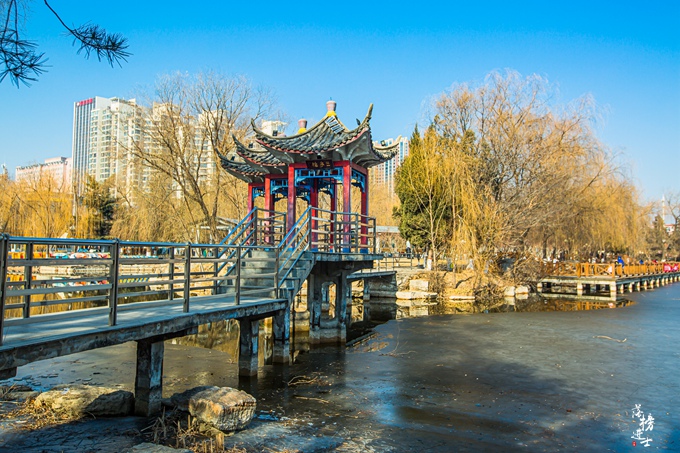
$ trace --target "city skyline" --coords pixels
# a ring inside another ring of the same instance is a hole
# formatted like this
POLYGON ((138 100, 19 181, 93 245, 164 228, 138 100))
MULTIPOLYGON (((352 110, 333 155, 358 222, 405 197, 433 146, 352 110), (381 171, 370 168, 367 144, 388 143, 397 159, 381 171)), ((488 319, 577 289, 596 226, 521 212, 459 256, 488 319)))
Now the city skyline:
POLYGON ((525 75, 540 74, 559 87, 557 104, 565 104, 585 94, 594 96, 601 120, 596 124, 597 136, 629 165, 644 198, 658 200, 667 191, 680 191, 677 175, 680 165, 680 40, 673 22, 680 12, 680 6, 653 2, 643 10, 615 9, 576 2, 568 11, 552 11, 537 3, 516 10, 511 5, 472 6, 427 4, 416 10, 365 6, 362 20, 352 14, 352 3, 338 9, 316 4, 312 9, 275 4, 263 15, 239 5, 215 5, 208 16, 200 8, 182 9, 179 2, 134 4, 123 1, 115 11, 96 5, 62 6, 59 13, 70 22, 93 22, 129 38, 131 57, 121 68, 83 59, 62 35, 57 22, 36 2, 26 24, 26 37, 36 40, 48 57, 49 71, 30 87, 14 88, 7 80, 0 85, 3 143, 1 160, 10 170, 56 156, 71 156, 73 103, 92 96, 134 98, 148 90, 157 76, 178 71, 192 73, 211 70, 245 75, 255 84, 272 88, 290 124, 302 116, 314 123, 324 115, 324 102, 330 98, 338 101, 338 115, 346 121, 363 117, 369 104, 375 104, 374 140, 409 136, 416 124, 425 125, 428 100, 457 83, 478 83, 492 70, 514 69, 525 75), (368 20, 370 13, 380 13, 379 20, 368 20))

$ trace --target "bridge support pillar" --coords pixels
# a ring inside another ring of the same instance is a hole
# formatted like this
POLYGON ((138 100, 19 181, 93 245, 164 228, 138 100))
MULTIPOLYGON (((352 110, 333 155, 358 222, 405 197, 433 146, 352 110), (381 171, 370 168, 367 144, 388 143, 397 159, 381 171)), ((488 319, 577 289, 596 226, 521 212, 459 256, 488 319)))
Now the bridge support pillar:
POLYGON ((287 306, 287 308, 278 312, 273 318, 273 363, 288 364, 290 361, 290 312, 287 306))
POLYGON ((639 281, 635 283, 635 291, 640 292, 641 288, 641 284, 639 281))
POLYGON ((617 288, 615 283, 611 283, 609 287, 610 287, 610 299, 615 301, 617 297, 617 288))
POLYGON ((346 330, 349 323, 348 320, 348 306, 352 296, 351 287, 351 283, 347 281, 347 277, 344 273, 336 278, 336 290, 335 311, 335 315, 337 322, 337 341, 343 345, 346 341, 346 330))
POLYGON ((580 282, 578 282, 577 285, 577 296, 583 296, 583 284, 580 282))
POLYGON ((310 311, 310 344, 343 344, 346 340, 346 331, 348 315, 348 298, 351 298, 351 285, 347 278, 347 272, 339 276, 331 277, 327 275, 318 275, 310 274, 308 282, 308 307, 310 311), (334 310, 328 313, 328 317, 325 316, 326 309, 330 311, 330 303, 326 299, 329 293, 326 286, 331 283, 335 283, 335 291, 334 310))
POLYGON ((368 280, 364 279, 363 286, 363 292, 362 297, 363 295, 363 301, 369 301, 370 299, 370 286, 368 280))
POLYGON ((161 407, 164 343, 162 339, 149 339, 137 341, 137 358, 135 384, 135 414, 141 416, 149 416, 161 411, 161 407))
POLYGON ((239 375, 248 377, 257 376, 258 368, 258 347, 259 325, 259 320, 250 318, 245 318, 240 320, 240 331, 239 362, 239 375))
POLYGON ((543 292, 543 284, 542 282, 538 282, 537 285, 537 293, 539 293, 539 294, 543 292))
POLYGON ((364 301, 363 306, 363 316, 362 320, 365 322, 370 322, 371 318, 370 301, 364 301))
POLYGON ((308 285, 307 303, 310 316, 309 322, 310 326, 310 335, 313 330, 318 330, 321 324, 322 286, 322 280, 312 273, 308 277, 307 281, 308 285))
POLYGON ((331 317, 330 304, 330 283, 326 282, 321 285, 321 300, 320 298, 321 315, 322 319, 331 317))

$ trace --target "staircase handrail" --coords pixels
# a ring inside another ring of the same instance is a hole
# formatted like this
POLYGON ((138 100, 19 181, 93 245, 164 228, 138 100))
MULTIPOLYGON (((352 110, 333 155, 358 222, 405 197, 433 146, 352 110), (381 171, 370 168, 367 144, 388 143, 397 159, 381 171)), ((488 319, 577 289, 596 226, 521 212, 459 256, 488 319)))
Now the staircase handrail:
POLYGON ((277 290, 281 288, 282 283, 286 280, 300 259, 305 250, 309 247, 309 241, 312 207, 308 207, 299 218, 277 247, 277 290), (289 252, 288 257, 282 262, 278 262, 285 251, 289 252), (288 246, 291 242, 295 247, 289 251, 288 246))
MULTIPOLYGON (((217 245, 225 246, 224 250, 218 254, 218 258, 222 258, 229 248, 233 248, 229 255, 227 256, 225 261, 217 268, 217 273, 221 272, 230 260, 233 259, 237 249, 232 247, 237 245, 246 250, 253 248, 261 248, 264 246, 256 244, 257 238, 255 237, 252 245, 248 245, 254 237, 257 227, 258 215, 258 211, 271 214, 270 218, 274 219, 281 216, 284 218, 283 223, 285 226, 285 213, 255 207, 250 210, 223 240, 217 245), (254 223, 255 228, 251 228, 254 223)), ((232 270, 230 267, 224 276, 229 276, 232 270)))
MULTIPOLYGON (((254 207, 248 212, 230 232, 218 245, 223 245, 227 244, 232 245, 234 241, 229 242, 231 237, 237 233, 237 232, 244 224, 248 219, 248 224, 252 223, 252 219, 249 218, 260 208, 254 207)), ((240 232, 237 237, 241 235, 240 232)))

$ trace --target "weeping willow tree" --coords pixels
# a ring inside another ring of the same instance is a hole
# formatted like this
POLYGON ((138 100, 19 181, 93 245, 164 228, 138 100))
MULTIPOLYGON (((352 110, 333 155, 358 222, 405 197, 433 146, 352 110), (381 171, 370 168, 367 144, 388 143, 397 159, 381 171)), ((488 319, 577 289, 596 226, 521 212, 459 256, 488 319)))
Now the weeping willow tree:
POLYGON ((40 172, 28 178, 18 181, 11 181, 7 174, 0 175, 0 231, 13 235, 23 236, 56 237, 64 236, 69 233, 72 222, 72 200, 69 182, 62 179, 58 179, 46 172, 40 172))
POLYGON ((592 100, 586 96, 567 105, 555 105, 554 89, 540 76, 521 77, 517 72, 491 73, 480 86, 458 85, 435 98, 432 121, 423 137, 414 132, 410 155, 397 174, 397 190, 402 206, 394 213, 399 217, 401 233, 416 243, 428 245, 456 256, 466 255, 472 259, 477 270, 494 269, 501 258, 513 257, 518 278, 525 278, 527 273, 535 273, 538 260, 556 251, 566 252, 572 256, 602 247, 613 248, 638 247, 644 210, 640 204, 634 187, 624 178, 612 155, 596 138, 592 128, 596 113, 592 100))

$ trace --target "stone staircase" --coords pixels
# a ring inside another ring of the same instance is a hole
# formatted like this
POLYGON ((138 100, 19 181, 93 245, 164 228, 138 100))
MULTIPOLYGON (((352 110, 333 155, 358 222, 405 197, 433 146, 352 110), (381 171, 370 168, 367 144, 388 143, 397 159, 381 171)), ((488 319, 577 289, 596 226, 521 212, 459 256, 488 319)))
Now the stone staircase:
POLYGON ((277 247, 272 248, 258 248, 245 251, 240 259, 240 281, 237 286, 236 270, 228 270, 225 280, 220 283, 220 293, 234 295, 239 292, 241 297, 256 297, 266 299, 286 298, 291 302, 308 276, 314 263, 313 253, 304 250, 296 261, 290 260, 286 263, 288 257, 286 249, 279 254, 279 266, 277 270, 277 247), (277 274, 280 279, 279 286, 279 293, 276 295, 276 284, 277 274))
POLYGON ((285 227, 285 214, 269 212, 267 216, 259 216, 256 209, 247 214, 244 218, 222 242, 225 248, 223 254, 226 264, 217 273, 224 278, 218 281, 218 294, 235 294, 237 301, 243 296, 264 299, 286 299, 291 303, 310 273, 315 261, 315 255, 309 250, 312 213, 309 207, 286 234, 285 227))

